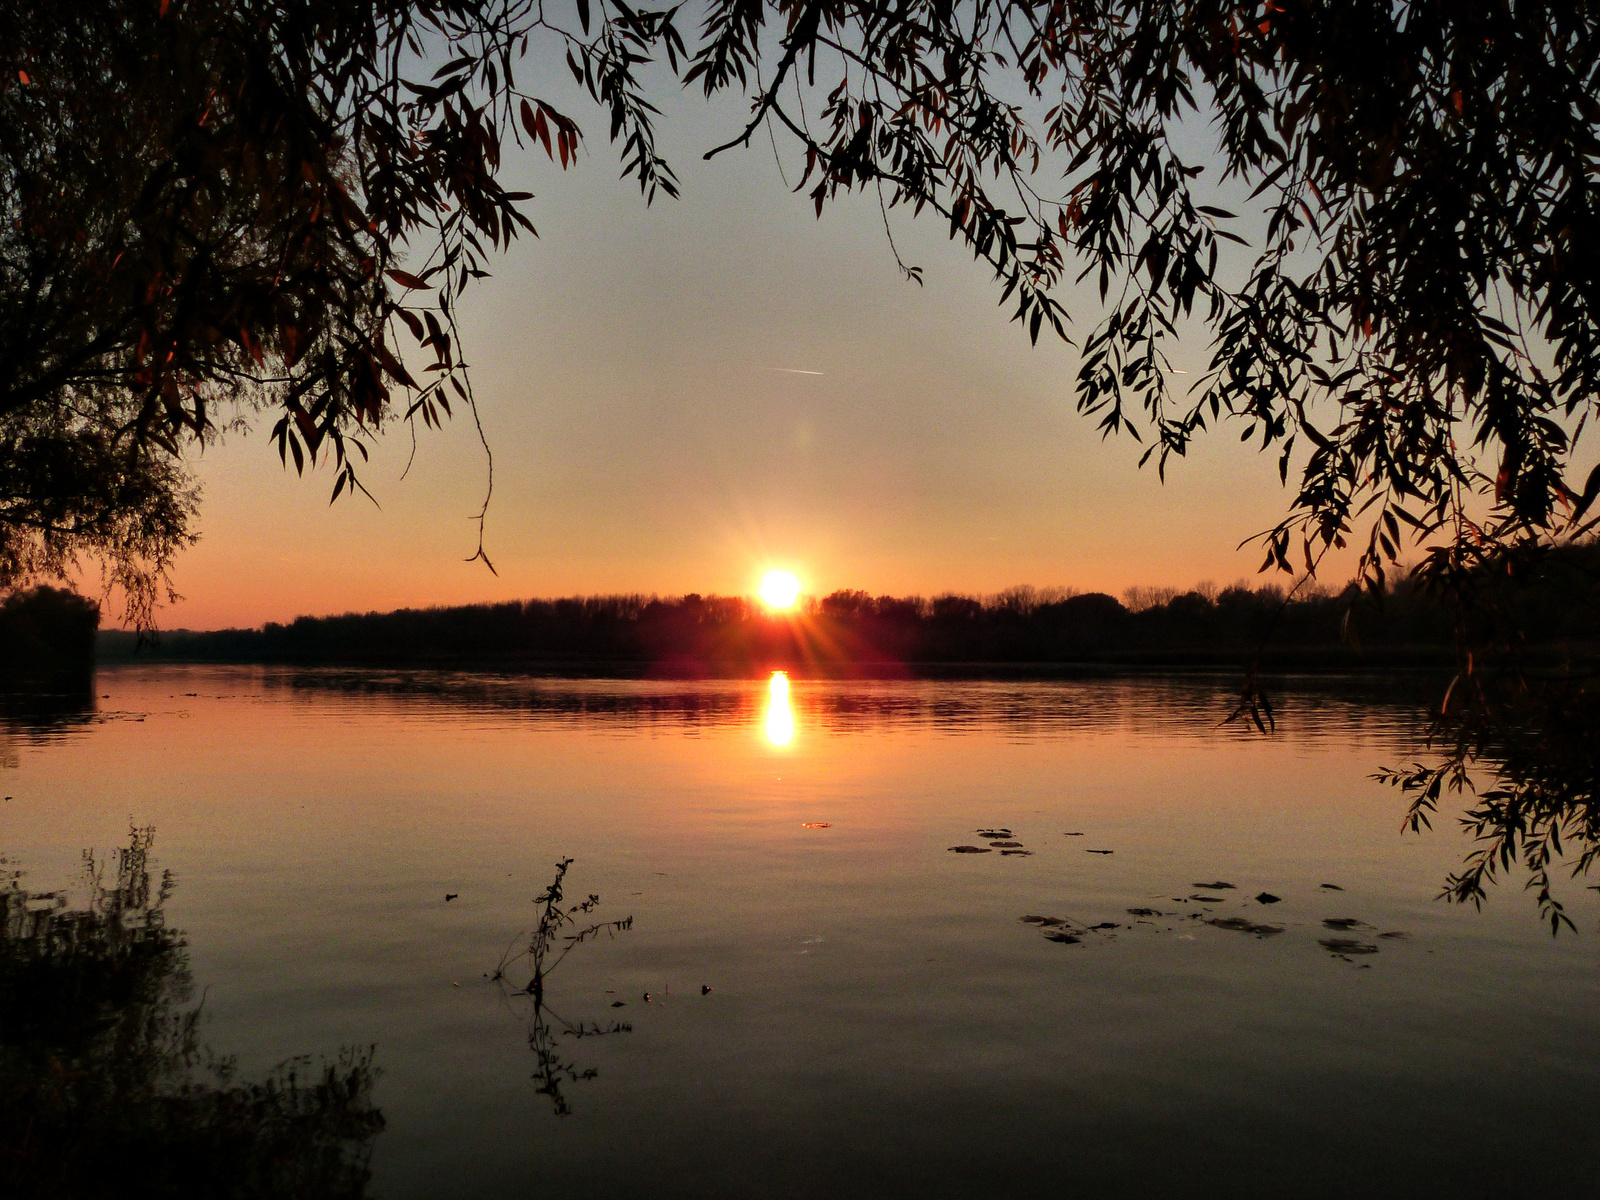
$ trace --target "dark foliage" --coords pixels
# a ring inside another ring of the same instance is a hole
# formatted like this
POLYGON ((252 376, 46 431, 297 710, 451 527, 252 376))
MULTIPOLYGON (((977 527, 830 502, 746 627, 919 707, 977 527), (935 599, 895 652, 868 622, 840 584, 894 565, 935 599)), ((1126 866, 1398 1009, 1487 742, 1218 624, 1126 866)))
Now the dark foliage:
POLYGON ((292 1060, 259 1083, 237 1080, 231 1063, 214 1058, 201 1046, 183 935, 167 926, 163 909, 174 883, 168 872, 153 880, 149 861, 152 833, 142 828, 116 857, 113 879, 105 878, 109 865, 86 855, 90 903, 72 910, 61 893, 28 893, 14 875, 0 891, 0 1194, 22 1200, 38 1197, 274 1199, 287 1196, 352 1200, 365 1194, 371 1145, 384 1122, 370 1101, 374 1077, 370 1052, 349 1052, 321 1065, 292 1060))
MULTIPOLYGON (((157 652, 184 658, 341 663, 627 665, 665 672, 745 674, 773 669, 934 664, 1034 664, 1067 662, 1186 663, 1247 663, 1264 654, 1284 664, 1352 666, 1365 661, 1386 665, 1406 661, 1448 666, 1461 616, 1456 605, 1418 586, 1404 582, 1377 596, 1352 591, 1336 595, 1304 589, 1291 598, 1276 588, 1231 587, 1215 592, 1133 589, 1124 603, 1101 593, 1063 595, 1020 588, 991 597, 874 597, 862 591, 836 591, 797 615, 775 615, 746 598, 688 596, 667 600, 635 596, 595 597, 298 619, 284 626, 165 636, 157 652)), ((1522 586, 1500 585, 1496 602, 1548 655, 1600 645, 1600 551, 1571 549, 1551 561, 1563 569, 1522 586)))
POLYGON ((1432 761, 1380 772, 1376 777, 1394 785, 1411 798, 1404 824, 1414 833, 1429 825, 1445 797, 1471 797, 1457 819, 1479 843, 1460 871, 1449 877, 1440 897, 1480 907, 1487 898, 1487 886, 1520 866, 1552 933, 1574 926, 1555 890, 1554 874, 1570 850, 1569 877, 1584 876, 1600 858, 1600 688, 1592 669, 1549 677, 1482 671, 1456 679, 1438 717, 1432 741, 1443 750, 1432 761))
MULTIPOLYGON (((1600 396, 1600 15, 1587 0, 1077 0, 909 0, 708 0, 692 45, 679 32, 678 10, 587 0, 558 15, 532 0, 94 0, 79 4, 10 4, 0 17, 0 584, 66 572, 80 554, 99 558, 146 622, 196 508, 182 453, 225 426, 267 419, 283 462, 332 464, 334 496, 357 491, 365 440, 396 420, 432 424, 473 399, 454 324, 458 299, 530 220, 498 178, 504 148, 525 138, 565 168, 581 149, 579 123, 515 82, 529 55, 564 64, 605 113, 610 136, 647 197, 676 188, 656 150, 646 73, 665 68, 708 95, 735 90, 750 102, 748 125, 712 155, 768 135, 817 211, 853 193, 938 222, 995 271, 1001 298, 1028 333, 1078 337, 1077 406, 1105 431, 1137 437, 1160 469, 1226 420, 1297 479, 1288 515, 1264 535, 1264 567, 1313 573, 1327 551, 1354 545, 1374 602, 1410 546, 1469 672, 1478 649, 1545 633, 1529 626, 1478 640, 1517 608, 1483 596, 1594 527, 1600 471, 1572 478, 1574 448, 1600 396), (1205 341, 1210 361, 1192 387, 1179 387, 1168 356, 1182 335, 1205 341), (1062 297, 1083 280, 1098 293, 1074 319, 1062 297)), ((1065 653, 1079 633, 1065 615, 929 613, 855 608, 819 614, 820 644, 731 615, 741 601, 685 601, 645 616, 503 614, 529 652, 597 646, 647 659, 675 646, 703 659, 768 652, 852 658, 1065 653)), ((1125 624, 1135 642, 1160 623, 1202 642, 1211 610, 1184 598, 1125 624)), ((328 654, 312 630, 273 653, 328 654)), ((1240 709, 1263 715, 1253 682, 1240 709)))
POLYGON ((1106 431, 1132 434, 1162 466, 1224 419, 1300 476, 1288 517, 1265 535, 1267 565, 1314 567, 1326 549, 1354 543, 1375 591, 1411 540, 1439 586, 1468 587, 1502 549, 1575 536, 1600 492, 1600 472, 1569 482, 1573 443, 1600 396, 1600 174, 1600 18, 1585 0, 1259 0, 979 0, 956 6, 930 0, 709 0, 692 44, 679 31, 678 10, 586 0, 559 14, 529 0, 99 0, 7 7, 0 22, 0 474, 6 570, 52 571, 80 550, 110 559, 116 579, 153 596, 194 505, 180 466, 183 442, 265 412, 286 463, 332 462, 335 494, 357 489, 363 439, 395 418, 431 423, 472 397, 455 332, 455 303, 496 251, 533 225, 497 177, 507 144, 526 139, 564 167, 580 152, 579 123, 515 82, 527 59, 564 65, 605 113, 609 133, 647 197, 676 188, 655 148, 649 86, 667 70, 708 95, 735 90, 750 102, 749 125, 713 155, 769 134, 817 210, 851 193, 940 222, 989 266, 1027 333, 1073 334, 1064 288, 1085 279, 1097 288, 1079 336, 1078 406, 1106 431), (1179 391, 1166 356, 1182 332, 1210 346, 1209 370, 1179 391), (82 479, 40 464, 98 462, 82 479), (1249 194, 1237 217, 1222 201, 1249 194))
POLYGON ((637 50, 669 32, 667 15, 608 9, 583 41, 546 26, 537 6, 516 0, 94 0, 76 4, 8 5, 0 15, 0 584, 64 572, 83 553, 102 560, 138 620, 147 620, 174 554, 186 544, 197 498, 182 461, 186 447, 265 414, 280 455, 300 470, 322 457, 335 470, 333 496, 358 489, 364 439, 395 419, 433 424, 472 396, 455 337, 454 302, 493 252, 534 227, 497 178, 503 140, 530 138, 565 168, 578 155, 578 125, 515 83, 514 66, 541 35, 586 78, 646 191, 673 190, 670 175, 654 159, 633 72, 645 60, 637 50))
POLYGON ((31 590, 15 592, 0 602, 0 679, 82 677, 92 671, 95 659, 95 638, 100 618, 100 605, 72 592, 41 585, 31 590))
POLYGON ((1421 571, 1438 585, 1462 588, 1504 548, 1575 535, 1600 489, 1600 470, 1576 489, 1565 480, 1573 440, 1600 398, 1600 175, 1600 13, 1580 2, 1265 0, 1261 3, 1003 0, 887 6, 870 0, 715 1, 689 75, 708 91, 757 79, 755 112, 741 142, 770 121, 801 145, 816 207, 849 190, 874 189, 885 206, 936 212, 995 272, 1033 338, 1045 325, 1069 336, 1058 284, 1093 279, 1104 311, 1081 344, 1077 405, 1106 431, 1138 436, 1163 466, 1225 417, 1301 476, 1289 517, 1265 537, 1267 566, 1313 570, 1325 551, 1356 542, 1366 583, 1378 591, 1409 540, 1426 548, 1421 571), (1175 391, 1168 355, 1181 333, 1210 342, 1209 370, 1196 387, 1175 391), (771 19, 782 56, 764 73, 758 38, 771 19), (1221 184, 1249 197, 1242 217, 1223 209, 1221 184), (1194 136, 1204 126, 1215 140, 1209 155, 1194 136), (1227 242, 1247 248, 1235 266, 1227 242))
POLYGON ((110 427, 119 421, 115 396, 83 397, 78 412, 39 405, 0 414, 0 586, 32 579, 65 577, 84 554, 99 561, 104 584, 120 589, 130 616, 147 626, 162 593, 165 565, 177 550, 194 542, 188 526, 197 510, 198 492, 175 457, 110 427))

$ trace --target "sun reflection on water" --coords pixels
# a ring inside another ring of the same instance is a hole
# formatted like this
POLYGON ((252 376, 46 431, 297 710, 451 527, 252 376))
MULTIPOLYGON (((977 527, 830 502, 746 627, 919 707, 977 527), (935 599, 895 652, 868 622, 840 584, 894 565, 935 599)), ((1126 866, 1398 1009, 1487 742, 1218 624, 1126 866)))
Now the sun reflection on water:
POLYGON ((769 743, 777 748, 790 745, 795 733, 794 718, 790 701, 790 687, 787 672, 775 671, 771 677, 769 685, 769 698, 765 722, 765 735, 769 743))

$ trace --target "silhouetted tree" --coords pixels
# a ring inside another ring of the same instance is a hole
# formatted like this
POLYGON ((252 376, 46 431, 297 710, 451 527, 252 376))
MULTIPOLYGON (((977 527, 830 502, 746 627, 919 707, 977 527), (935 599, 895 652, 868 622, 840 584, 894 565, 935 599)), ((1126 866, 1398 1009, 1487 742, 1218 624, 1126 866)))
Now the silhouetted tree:
MULTIPOLYGON (((1137 606, 1094 592, 1023 606, 1014 591, 991 596, 891 597, 844 589, 792 613, 773 613, 746 598, 690 595, 678 598, 602 596, 298 619, 260 629, 165 635, 158 651, 173 657, 417 665, 541 665, 565 671, 629 669, 669 674, 753 674, 780 668, 911 670, 943 664, 1135 662, 1151 665, 1244 665, 1267 650, 1278 665, 1385 665, 1414 660, 1445 668, 1451 661, 1458 611, 1425 588, 1397 585, 1380 597, 1305 589, 1290 597, 1280 587, 1235 585, 1217 592, 1215 602, 1200 590, 1136 588, 1137 606)), ((1586 546, 1551 555, 1541 578, 1504 581, 1485 611, 1505 610, 1530 633, 1526 645, 1544 666, 1600 646, 1600 581, 1592 573, 1600 551, 1586 546)))
POLYGON ((0 679, 25 675, 86 676, 94 665, 95 637, 100 618, 99 604, 67 590, 43 586, 14 593, 0 601, 0 679))
POLYGON ((138 618, 147 619, 175 552, 188 542, 197 495, 183 465, 184 446, 267 412, 280 454, 300 469, 326 449, 335 469, 334 494, 356 489, 364 439, 395 419, 434 423, 472 395, 454 339, 453 303, 494 251, 533 226, 498 179, 503 139, 526 136, 566 167, 578 152, 578 126, 515 82, 530 37, 545 37, 585 75, 648 194, 673 185, 653 156, 644 100, 632 80, 645 46, 675 33, 666 14, 603 9, 593 37, 575 40, 543 24, 537 6, 517 0, 93 0, 79 5, 6 5, 0 19, 0 585, 63 572, 83 553, 105 561, 138 618), (430 369, 418 379, 401 360, 400 338, 414 343, 430 369))
MULTIPOLYGON (((1464 666, 1471 672, 1485 580, 1539 573, 1551 547, 1594 529, 1600 469, 1572 478, 1574 444, 1600 398, 1600 13, 1586 0, 908 0, 709 0, 692 47, 678 29, 679 9, 582 0, 560 15, 534 0, 94 0, 73 4, 8 4, 0 13, 0 585, 63 572, 83 553, 100 558, 146 621, 196 509, 182 453, 224 425, 266 417, 285 464, 332 460, 335 496, 357 490, 365 439, 396 420, 433 423, 473 397, 455 337, 458 299, 530 220, 498 177, 507 143, 527 139, 565 167, 581 147, 578 122, 516 83, 529 55, 566 66, 599 106, 646 198, 677 190, 653 140, 658 63, 707 94, 741 92, 750 120, 716 155, 770 134, 817 211, 851 193, 940 222, 996 273, 1001 299, 1028 332, 1074 336, 1064 287, 1093 281, 1078 344, 1077 406, 1104 430, 1138 437, 1160 470, 1225 419, 1297 478, 1287 515, 1264 535, 1264 567, 1311 574, 1328 550, 1353 546, 1373 597, 1412 545, 1421 582, 1453 599, 1464 666), (1205 373, 1181 387, 1168 357, 1182 330, 1210 347, 1205 373)), ((736 618, 731 610, 674 616, 714 643, 736 618)), ((997 623, 989 645, 1002 651, 1015 631, 997 623)))
POLYGON ((1600 221, 1596 220, 1600 19, 1585 1, 1110 0, 884 4, 881 0, 711 0, 692 47, 678 29, 679 10, 585 0, 563 15, 528 0, 96 0, 78 5, 9 5, 0 21, 0 419, 12 499, 0 498, 8 572, 52 571, 78 550, 110 557, 119 581, 156 580, 186 536, 193 500, 181 468, 182 441, 266 411, 284 460, 331 451, 336 493, 357 488, 361 439, 396 418, 432 422, 472 395, 454 337, 455 302, 495 250, 532 225, 498 175, 508 141, 527 138, 565 166, 580 149, 578 123, 516 83, 528 57, 564 63, 606 112, 609 131, 646 196, 676 190, 653 138, 655 60, 707 94, 740 90, 752 106, 748 125, 717 154, 770 131, 800 161, 802 186, 817 210, 851 191, 941 222, 989 265, 1028 333, 1071 331, 1060 285, 1086 276, 1099 287, 1077 381, 1078 405, 1106 430, 1137 434, 1162 466, 1225 416, 1301 475, 1289 516, 1266 537, 1267 563, 1292 570, 1352 541, 1375 590, 1409 538, 1426 548, 1422 569, 1440 586, 1462 588, 1510 547, 1573 535, 1600 491, 1600 472, 1569 482, 1572 437, 1594 408, 1600 379, 1600 221), (1180 395, 1166 356, 1182 326, 1211 342, 1210 370, 1180 395), (35 476, 69 444, 101 464, 83 478, 35 476), (1221 207, 1225 191, 1260 202, 1246 219, 1221 207), (400 359, 407 337, 431 368, 415 376, 400 359))

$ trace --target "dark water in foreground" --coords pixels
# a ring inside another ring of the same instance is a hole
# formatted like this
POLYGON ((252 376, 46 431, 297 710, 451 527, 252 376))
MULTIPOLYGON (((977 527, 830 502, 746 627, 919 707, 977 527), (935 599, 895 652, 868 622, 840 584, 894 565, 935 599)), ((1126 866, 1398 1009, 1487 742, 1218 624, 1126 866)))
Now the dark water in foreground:
POLYGON ((1432 899, 1467 847, 1453 829, 1402 838, 1400 799, 1367 775, 1415 754, 1416 710, 1318 684, 1286 689, 1276 736, 1219 728, 1231 681, 1149 679, 1043 683, 793 683, 786 700, 766 684, 524 681, 206 668, 105 670, 93 712, 13 721, 0 743, 0 850, 36 893, 74 883, 83 849, 125 846, 130 824, 154 827, 154 856, 177 877, 165 921, 186 934, 202 1040, 259 1076, 287 1057, 373 1045, 384 1131, 373 1141, 371 1194, 384 1197, 1113 1196, 1593 1196, 1600 1157, 1600 909, 1578 881, 1564 892, 1582 933, 1553 941, 1514 883, 1477 914, 1432 899), (578 946, 549 980, 546 1024, 530 1030, 530 1004, 486 976, 533 920, 532 901, 561 856, 573 856, 568 895, 601 894, 593 921, 633 916, 632 929, 578 946), (1001 826, 1031 855, 951 854, 1001 826), (1236 917, 1283 928, 1264 938, 1206 923, 1236 917), (572 1067, 556 1108, 549 1054, 572 1067), (564 1029, 614 1022, 626 1031, 574 1039, 564 1029), (1377 952, 1336 954, 1321 943, 1340 936, 1377 952), (1063 927, 1020 922, 1027 914, 1071 920, 1063 927))

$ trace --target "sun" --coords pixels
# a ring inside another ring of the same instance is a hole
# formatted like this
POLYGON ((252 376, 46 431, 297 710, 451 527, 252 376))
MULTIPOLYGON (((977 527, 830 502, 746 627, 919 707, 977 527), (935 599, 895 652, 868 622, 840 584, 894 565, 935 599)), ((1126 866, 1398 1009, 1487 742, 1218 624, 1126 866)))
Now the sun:
POLYGON ((798 601, 801 589, 801 582, 794 573, 783 570, 774 569, 766 572, 762 578, 759 590, 760 598, 772 610, 788 610, 794 608, 798 601))

